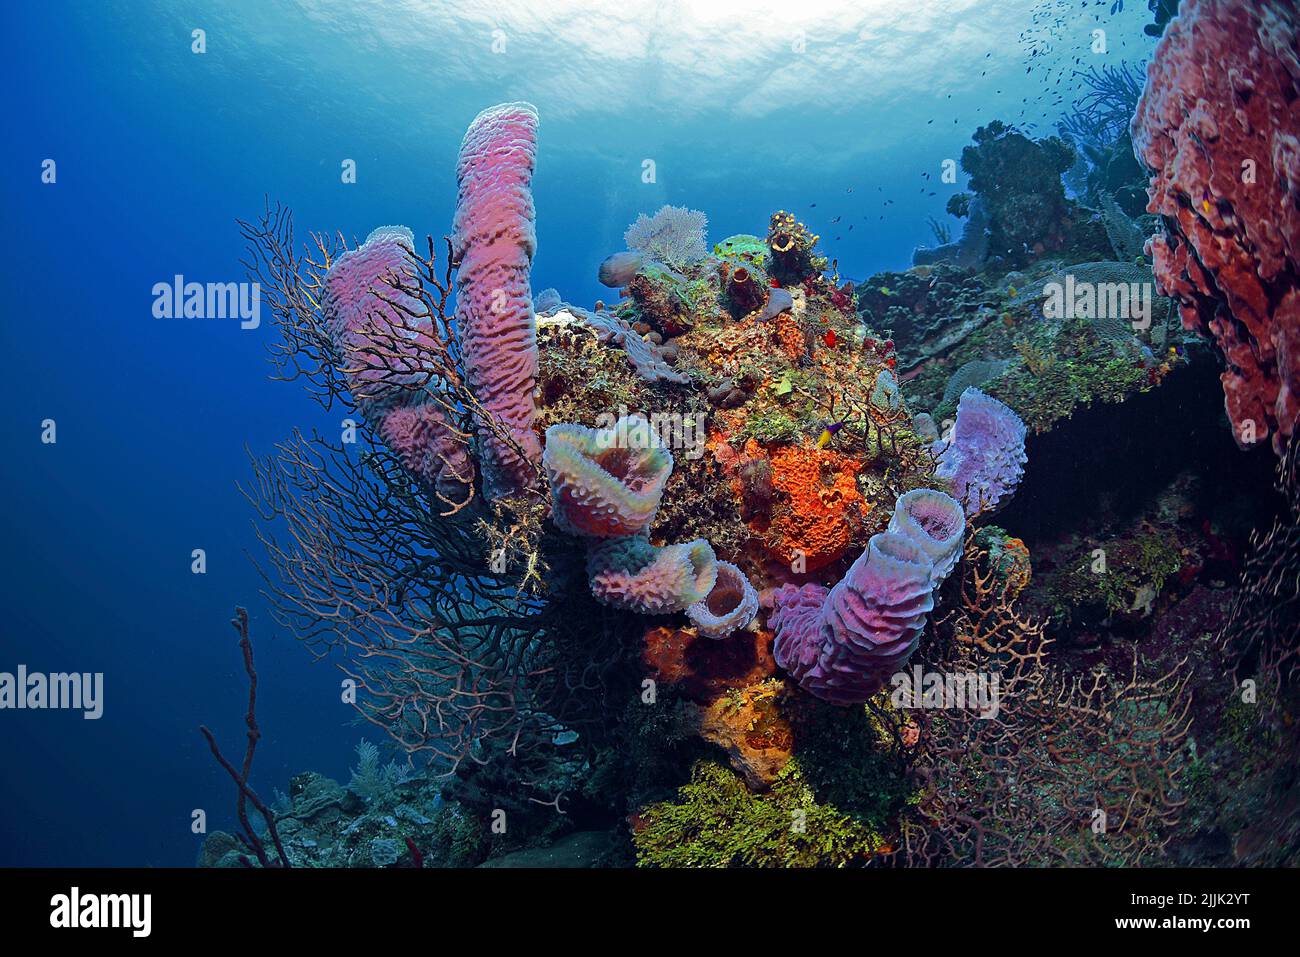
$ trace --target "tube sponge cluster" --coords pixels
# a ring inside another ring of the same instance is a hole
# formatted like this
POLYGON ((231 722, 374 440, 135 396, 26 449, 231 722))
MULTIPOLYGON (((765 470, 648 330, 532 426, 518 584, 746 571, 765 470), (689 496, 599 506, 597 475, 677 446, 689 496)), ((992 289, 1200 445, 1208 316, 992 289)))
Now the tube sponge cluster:
POLYGON ((784 585, 773 594, 774 610, 767 622, 776 632, 773 651, 777 664, 790 673, 805 690, 831 703, 847 705, 866 702, 915 651, 934 603, 934 590, 951 571, 961 550, 966 524, 960 504, 945 493, 931 489, 918 489, 899 497, 888 531, 875 535, 841 581, 829 590, 819 584, 784 585))
POLYGON ((457 167, 458 202, 454 220, 453 250, 459 262, 457 316, 467 383, 482 406, 495 417, 511 437, 508 443, 487 428, 480 431, 480 457, 484 475, 484 491, 489 499, 521 491, 531 483, 533 465, 541 455, 541 445, 533 428, 535 387, 538 364, 535 321, 530 288, 530 269, 536 246, 535 217, 531 186, 535 160, 538 117, 535 108, 526 102, 500 104, 480 113, 469 126, 461 145, 457 167))
POLYGON ((668 614, 688 610, 704 635, 720 638, 750 623, 757 611, 757 595, 736 566, 718 562, 710 544, 704 540, 656 547, 647 535, 673 467, 673 458, 643 416, 624 416, 605 430, 569 423, 553 425, 547 431, 542 463, 552 494, 552 518, 560 529, 589 539, 587 566, 593 596, 606 605, 645 614, 668 614))
POLYGON ((936 476, 952 481, 955 497, 962 502, 968 514, 994 510, 1013 494, 1021 479, 1026 459, 1025 446, 1026 428, 1023 422, 1007 405, 970 386, 960 395, 955 423, 949 437, 940 439, 932 446, 938 457, 936 476))

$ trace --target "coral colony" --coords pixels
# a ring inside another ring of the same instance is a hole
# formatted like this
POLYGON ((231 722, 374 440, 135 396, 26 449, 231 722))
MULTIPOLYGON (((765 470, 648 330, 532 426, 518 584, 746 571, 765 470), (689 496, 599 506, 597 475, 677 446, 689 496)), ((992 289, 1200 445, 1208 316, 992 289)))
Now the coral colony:
MULTIPOLYGON (((706 214, 680 206, 643 214, 626 230, 625 247, 590 267, 609 298, 585 305, 547 288, 534 294, 530 273, 538 241, 532 193, 534 164, 545 159, 537 111, 526 102, 487 108, 469 124, 456 166, 457 212, 446 247, 403 226, 378 227, 356 248, 313 235, 307 255, 295 249, 290 215, 280 208, 244 227, 283 342, 279 361, 325 401, 356 409, 365 424, 363 451, 298 436, 261 462, 250 494, 265 520, 279 618, 318 653, 337 652, 360 688, 359 713, 427 772, 385 775, 358 791, 308 773, 269 811, 274 857, 251 830, 262 864, 420 866, 501 859, 524 863, 536 847, 571 862, 645 865, 1136 864, 1175 858, 1193 827, 1238 828, 1237 861, 1277 860, 1243 825, 1213 822, 1225 789, 1250 788, 1265 821, 1276 795, 1248 767, 1272 767, 1242 738, 1249 755, 1216 751, 1222 775, 1208 774, 1188 740, 1193 723, 1243 720, 1214 692, 1192 711, 1194 683, 1217 673, 1208 656, 1220 648, 1237 675, 1265 674, 1271 702, 1284 701, 1296 665, 1295 528, 1282 524, 1243 551, 1177 480, 1142 505, 1118 507, 1077 536, 1046 535, 1035 513, 1071 474, 1054 464, 1103 454, 1107 434, 1164 429, 1156 417, 1203 387, 1211 346, 1221 354, 1223 393, 1235 440, 1243 449, 1269 440, 1281 461, 1280 486, 1295 509, 1297 443, 1290 442, 1300 396, 1300 66, 1292 4, 1184 0, 1144 73, 1128 68, 1092 73, 1079 113, 1040 140, 996 120, 976 131, 961 159, 969 191, 948 203, 962 228, 936 224, 937 245, 905 270, 844 282, 817 235, 798 216, 778 210, 754 232, 708 242, 706 214), (1170 645, 1221 628, 1220 640, 1170 645), (804 812, 806 829, 792 830, 789 815, 804 812)), ((225 865, 248 854, 214 837, 205 860, 225 865)))

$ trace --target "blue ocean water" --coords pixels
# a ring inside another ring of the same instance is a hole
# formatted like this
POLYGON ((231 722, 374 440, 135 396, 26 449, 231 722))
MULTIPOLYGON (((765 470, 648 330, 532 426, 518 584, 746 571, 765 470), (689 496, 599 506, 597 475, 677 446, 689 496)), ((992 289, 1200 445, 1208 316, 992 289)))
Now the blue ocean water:
POLYGON ((231 823, 234 793, 196 729, 208 722, 230 754, 243 749, 244 680, 229 616, 236 603, 249 606, 262 684, 256 786, 266 795, 305 768, 345 777, 360 730, 338 698, 338 674, 272 625, 251 558, 260 552, 238 485, 250 476, 246 449, 262 455, 295 429, 338 428, 296 385, 270 381, 270 321, 247 331, 231 320, 154 319, 152 287, 179 274, 198 282, 242 280, 238 219, 256 216, 267 197, 292 207, 299 225, 362 237, 378 224, 401 223, 438 237, 451 227, 458 140, 476 112, 502 100, 529 99, 542 118, 535 190, 539 246, 532 283, 588 304, 603 295, 595 270, 636 216, 672 202, 707 212, 710 239, 763 230, 772 211, 789 208, 817 231, 846 279, 909 264, 912 247, 932 241, 926 217, 944 218, 945 193, 934 186, 943 159, 956 158, 977 127, 997 117, 1045 135, 1070 104, 1080 63, 1141 63, 1150 53, 1145 4, 1012 0, 806 0, 802 2, 462 2, 281 0, 48 2, 0 10, 7 148, 0 157, 0 204, 8 234, 0 277, 4 375, 3 460, 5 614, 0 622, 0 670, 104 672, 104 717, 90 722, 74 712, 0 712, 0 864, 190 865, 202 840, 189 829, 193 809, 206 809, 214 827, 231 823), (206 550, 207 574, 191 573, 193 549, 206 550), (45 420, 57 423, 57 443, 40 441, 45 420), (1092 54, 1097 28, 1106 31, 1106 54, 1092 54), (356 183, 343 183, 344 161, 356 161, 356 183), (55 182, 41 181, 44 161, 55 161, 55 182), (204 30, 205 52, 193 52, 194 30, 204 30))

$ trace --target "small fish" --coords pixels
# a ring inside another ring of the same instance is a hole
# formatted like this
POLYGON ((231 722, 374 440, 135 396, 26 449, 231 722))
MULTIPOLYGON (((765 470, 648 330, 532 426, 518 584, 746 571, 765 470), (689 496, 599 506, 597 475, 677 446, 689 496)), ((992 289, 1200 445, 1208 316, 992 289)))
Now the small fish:
POLYGON ((887 296, 892 296, 895 294, 886 286, 879 286, 879 291, 882 295, 887 296))
POLYGON ((822 431, 816 443, 816 448, 821 449, 825 448, 832 440, 837 433, 842 429, 844 422, 834 422, 827 425, 822 431))
POLYGON ((824 336, 824 341, 827 346, 833 348, 836 346, 838 340, 834 329, 829 329, 824 336))
POLYGON ((790 373, 787 371, 775 387, 775 394, 780 395, 789 395, 793 390, 793 385, 790 373))
POLYGON ((1008 286, 1008 293, 1009 297, 1015 299, 1018 295, 1018 290, 1013 286, 1008 286))

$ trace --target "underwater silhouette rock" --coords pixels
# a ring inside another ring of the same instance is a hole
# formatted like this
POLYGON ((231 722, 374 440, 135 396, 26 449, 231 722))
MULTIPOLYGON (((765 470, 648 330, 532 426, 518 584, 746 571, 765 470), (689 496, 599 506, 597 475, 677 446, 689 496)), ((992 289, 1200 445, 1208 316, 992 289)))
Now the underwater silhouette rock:
POLYGON ((1228 365, 1222 376, 1226 410, 1238 445, 1244 449, 1270 436, 1279 455, 1292 433, 1300 406, 1300 57, 1297 53, 1300 13, 1290 2, 1233 3, 1222 0, 1186 0, 1178 17, 1171 21, 1148 67, 1147 85, 1131 125, 1137 155, 1151 171, 1148 211, 1160 215, 1166 231, 1150 240, 1156 275, 1162 290, 1178 299, 1183 325, 1213 340, 1228 365))
POLYGON ((1033 140, 1001 121, 995 120, 973 134, 974 144, 963 148, 960 161, 963 170, 969 174, 969 187, 987 208, 989 235, 988 252, 1016 265, 1027 261, 1032 250, 1058 250, 1066 244, 1071 224, 1071 213, 1060 176, 1074 164, 1075 152, 1069 143, 1057 137, 1033 140))

